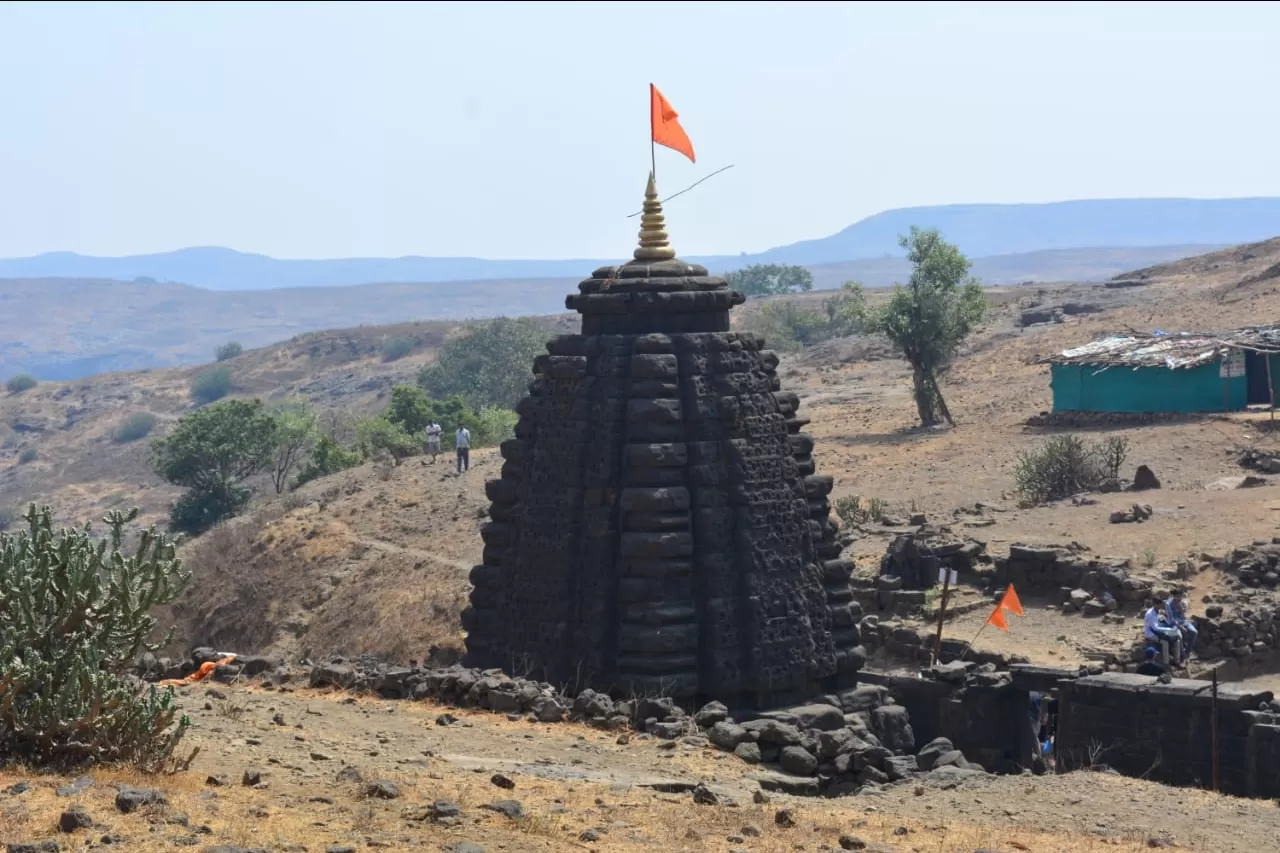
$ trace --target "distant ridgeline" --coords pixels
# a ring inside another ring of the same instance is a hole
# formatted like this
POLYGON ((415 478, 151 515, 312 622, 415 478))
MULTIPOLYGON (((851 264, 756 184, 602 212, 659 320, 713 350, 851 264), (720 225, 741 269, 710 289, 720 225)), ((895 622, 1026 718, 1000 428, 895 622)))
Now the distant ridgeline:
MULTIPOLYGON (((687 260, 721 273, 758 263, 780 263, 811 266, 900 256, 896 239, 913 225, 937 228, 971 258, 1060 250, 1181 246, 1190 254, 1221 246, 1261 240, 1280 234, 1280 198, 1212 199, 1130 199, 1073 201, 1042 204, 979 204, 895 209, 868 217, 831 236, 778 247, 760 253, 720 256, 690 256, 687 260)), ((615 263, 618 259, 502 260, 456 257, 357 258, 326 260, 283 260, 216 247, 202 247, 150 255, 110 258, 63 252, 0 261, 0 278, 63 277, 132 280, 142 277, 221 290, 249 290, 284 287, 326 287, 381 282, 427 282, 576 276, 583 269, 615 263)))

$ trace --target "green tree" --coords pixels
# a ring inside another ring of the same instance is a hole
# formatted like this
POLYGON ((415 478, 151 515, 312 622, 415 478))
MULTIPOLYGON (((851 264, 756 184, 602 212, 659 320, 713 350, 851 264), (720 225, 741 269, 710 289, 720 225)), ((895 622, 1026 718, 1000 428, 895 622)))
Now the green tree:
POLYGON ((913 269, 908 284, 896 284, 887 304, 875 310, 868 308, 861 287, 855 284, 846 285, 845 302, 838 310, 848 320, 859 323, 868 331, 885 334, 912 367, 914 395, 921 424, 929 427, 942 422, 955 424, 941 393, 937 376, 950 365, 961 344, 986 315, 987 301, 980 282, 969 275, 971 264, 957 247, 945 241, 937 229, 924 230, 913 226, 909 235, 899 237, 899 245, 906 250, 913 269))
POLYGON ((15 533, 0 533, 0 650, 0 753, 11 760, 63 769, 88 764, 128 762, 147 770, 159 770, 169 759, 190 723, 178 714, 172 691, 140 686, 125 674, 158 625, 151 611, 174 600, 191 579, 176 556, 175 542, 152 528, 142 531, 136 545, 124 551, 125 526, 135 520, 139 511, 113 512, 105 518, 110 533, 105 539, 92 535, 89 527, 54 530, 50 508, 31 505, 25 516, 26 526, 15 533))
POLYGON ((524 396, 531 377, 534 358, 546 352, 547 333, 535 322, 526 318, 513 319, 504 317, 477 326, 468 334, 448 341, 441 347, 436 363, 423 369, 419 377, 419 384, 433 399, 444 400, 455 395, 460 396, 475 410, 488 405, 511 409, 524 396))
POLYGON ((290 402, 275 407, 271 413, 275 423, 275 447, 269 471, 277 494, 283 493, 295 468, 311 453, 319 435, 317 414, 303 402, 290 402))
POLYGON ((277 421, 264 407, 260 400, 231 400, 216 403, 181 418, 170 434, 153 442, 153 462, 156 472, 167 481, 189 489, 171 511, 170 525, 175 530, 196 534, 244 509, 252 493, 242 485, 245 479, 271 467, 277 447, 277 421))
POLYGON ((390 403, 382 416, 412 437, 421 437, 429 423, 434 421, 444 428, 442 446, 450 450, 454 431, 459 426, 464 426, 474 433, 479 429, 480 420, 478 415, 460 395, 454 395, 444 400, 433 400, 420 388, 404 385, 393 387, 390 403))
POLYGON ((397 465, 403 459, 422 452, 422 443, 407 432, 400 426, 382 417, 367 417, 357 424, 358 446, 365 457, 371 457, 380 452, 384 452, 390 455, 397 465))
POLYGON ((193 380, 190 389, 190 395, 197 403, 206 404, 218 400, 227 395, 231 389, 232 381, 230 369, 226 366, 219 366, 198 374, 193 380))
POLYGON ((351 468, 361 463, 362 457, 357 451, 345 449, 328 435, 321 435, 312 450, 310 459, 300 470, 294 482, 294 489, 308 482, 351 468))
POLYGON ((20 374, 9 378, 6 383, 7 390, 12 394, 17 394, 35 387, 38 383, 35 378, 27 374, 20 374))
POLYGON ((731 272, 726 276, 731 288, 740 292, 749 297, 779 295, 796 292, 810 292, 813 287, 813 278, 809 270, 800 266, 773 264, 756 264, 731 272))
POLYGON ((215 361, 222 362, 237 357, 243 353, 243 347, 239 342, 231 341, 218 346, 215 351, 215 361))

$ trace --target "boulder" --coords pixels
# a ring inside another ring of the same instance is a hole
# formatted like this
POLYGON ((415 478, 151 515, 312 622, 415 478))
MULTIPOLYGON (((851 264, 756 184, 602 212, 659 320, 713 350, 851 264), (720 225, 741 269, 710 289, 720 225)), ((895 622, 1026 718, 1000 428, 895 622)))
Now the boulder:
POLYGON ((816 772, 818 763, 816 758, 807 750, 799 746, 787 746, 782 749, 779 758, 779 763, 783 771, 790 774, 800 776, 811 776, 816 772))
POLYGON ((920 770, 927 771, 932 770, 941 756, 954 751, 954 747, 951 741, 943 736, 931 741, 922 748, 916 756, 917 764, 920 770))
POLYGON ((914 734, 911 727, 907 710, 904 706, 894 705, 885 705, 871 711, 871 728, 884 746, 895 751, 911 751, 914 747, 914 734))

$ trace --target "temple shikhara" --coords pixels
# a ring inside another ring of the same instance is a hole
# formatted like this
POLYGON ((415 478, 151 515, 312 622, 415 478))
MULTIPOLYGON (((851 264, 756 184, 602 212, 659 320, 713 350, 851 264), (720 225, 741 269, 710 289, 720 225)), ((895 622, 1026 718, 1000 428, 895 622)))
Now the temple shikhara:
POLYGON ((502 478, 487 483, 491 521, 483 527, 483 564, 473 569, 470 605, 464 613, 469 664, 525 674, 556 684, 628 694, 718 699, 744 706, 774 706, 851 686, 863 661, 849 581, 853 564, 841 558, 827 499, 833 479, 817 474, 795 394, 780 390, 776 356, 755 333, 731 331, 730 310, 745 298, 703 267, 678 260, 668 238, 661 204, 650 174, 634 259, 622 266, 597 269, 565 303, 582 315, 581 334, 557 337, 535 361, 528 396, 519 404, 516 437, 502 444, 502 478))

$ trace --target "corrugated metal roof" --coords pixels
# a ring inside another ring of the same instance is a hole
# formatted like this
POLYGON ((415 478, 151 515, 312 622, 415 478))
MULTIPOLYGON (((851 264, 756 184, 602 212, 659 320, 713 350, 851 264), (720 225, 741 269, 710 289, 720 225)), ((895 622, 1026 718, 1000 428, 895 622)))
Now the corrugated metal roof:
POLYGON ((1162 366, 1174 369, 1193 367, 1213 362, 1223 357, 1231 350, 1238 349, 1280 353, 1280 325, 1233 330, 1217 333, 1163 333, 1149 334, 1132 331, 1122 335, 1113 335, 1039 359, 1036 363, 1145 367, 1162 366))

